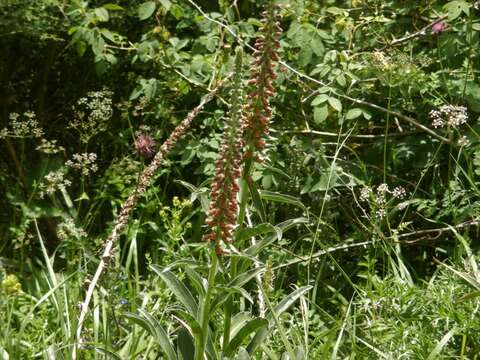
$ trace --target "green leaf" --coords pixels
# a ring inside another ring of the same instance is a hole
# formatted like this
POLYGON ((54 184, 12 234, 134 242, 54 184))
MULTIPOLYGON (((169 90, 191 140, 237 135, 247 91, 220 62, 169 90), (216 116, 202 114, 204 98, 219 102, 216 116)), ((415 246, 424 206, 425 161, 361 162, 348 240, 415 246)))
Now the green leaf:
POLYGON ((79 56, 82 57, 84 54, 87 48, 87 46, 85 42, 83 41, 79 41, 75 43, 75 48, 79 56))
POLYGON ((248 353, 245 348, 241 347, 240 347, 238 351, 236 360, 251 360, 251 358, 249 354, 248 353))
POLYGON ((170 8, 172 4, 170 0, 160 0, 161 5, 168 11, 170 8))
POLYGON ((329 97, 328 100, 328 102, 332 108, 339 112, 343 111, 342 110, 342 105, 340 101, 340 100, 337 99, 332 97, 329 97))
POLYGON ((270 191, 263 190, 259 192, 261 197, 264 200, 289 204, 305 209, 305 207, 302 202, 298 199, 292 196, 270 191))
POLYGON ((154 12, 156 7, 155 2, 156 1, 147 1, 139 6, 137 12, 138 12, 138 16, 140 20, 145 20, 149 18, 154 12))
MULTIPOLYGON (((252 257, 256 255, 263 249, 269 245, 277 239, 277 234, 271 235, 260 241, 257 244, 253 245, 244 252, 252 257)), ((300 217, 298 218, 290 219, 276 225, 283 233, 287 231, 297 225, 304 224, 308 224, 308 219, 304 217, 300 217)))
POLYGON ((320 124, 322 123, 328 118, 329 114, 329 110, 327 105, 323 105, 325 106, 318 106, 314 108, 314 112, 313 115, 314 121, 316 124, 320 124))
POLYGON ((447 344, 452 337, 457 333, 459 332, 459 328, 455 327, 448 332, 447 332, 437 344, 430 354, 428 355, 427 360, 431 360, 438 359, 440 354, 441 354, 442 350, 447 344))
POLYGON ((315 36, 312 40, 311 43, 311 47, 316 56, 322 56, 325 52, 325 48, 322 41, 319 36, 315 36))
MULTIPOLYGON (((285 311, 294 303, 305 293, 313 287, 309 285, 298 288, 294 291, 286 296, 273 310, 277 317, 281 315, 285 311)), ((257 347, 264 343, 265 338, 268 336, 268 329, 273 323, 274 315, 271 311, 267 315, 267 320, 269 321, 269 325, 263 326, 256 334, 249 344, 247 348, 248 352, 251 356, 257 347)))
POLYGON ((110 3, 103 5, 103 7, 109 10, 116 11, 120 11, 124 10, 124 8, 116 4, 110 3))
POLYGON ((236 241, 242 242, 247 239, 261 235, 274 232, 276 231, 274 226, 272 224, 268 223, 263 223, 250 228, 239 228, 239 229, 235 237, 236 241))
POLYGON ((255 332, 260 328, 268 324, 268 320, 261 318, 256 318, 247 322, 238 332, 232 339, 226 347, 225 352, 227 356, 231 356, 235 351, 249 336, 251 334, 255 332))
POLYGON ((95 15, 102 21, 105 22, 109 20, 109 15, 107 9, 103 8, 105 7, 95 8, 94 11, 95 15))
POLYGON ((312 106, 316 106, 326 102, 328 100, 329 96, 325 94, 321 94, 317 96, 316 96, 311 103, 312 106))
POLYGON ((467 1, 459 0, 454 0, 456 1, 451 1, 446 4, 445 4, 443 8, 448 12, 448 18, 450 21, 455 19, 459 17, 463 11, 466 15, 469 15, 470 10, 470 6, 467 1))
POLYGON ((188 331, 185 327, 181 326, 178 332, 177 339, 177 354, 181 354, 182 360, 194 360, 194 342, 191 336, 188 331))
POLYGON ((177 298, 185 307, 192 316, 196 318, 198 311, 198 305, 191 293, 188 289, 173 273, 169 271, 164 269, 157 265, 150 265, 151 269, 153 269, 167 285, 168 287, 177 298))
POLYGON ((172 344, 167 333, 166 332, 158 321, 144 309, 139 309, 140 315, 133 313, 127 312, 124 316, 128 319, 134 322, 142 327, 146 330, 153 336, 155 340, 160 346, 169 360, 178 360, 172 344))
POLYGON ((361 109, 357 108, 352 108, 354 109, 349 109, 346 115, 346 119, 349 120, 354 119, 362 115, 363 111, 361 109))
POLYGON ((309 46, 305 46, 301 48, 299 52, 299 65, 303 67, 309 64, 312 58, 313 52, 311 47, 309 46))

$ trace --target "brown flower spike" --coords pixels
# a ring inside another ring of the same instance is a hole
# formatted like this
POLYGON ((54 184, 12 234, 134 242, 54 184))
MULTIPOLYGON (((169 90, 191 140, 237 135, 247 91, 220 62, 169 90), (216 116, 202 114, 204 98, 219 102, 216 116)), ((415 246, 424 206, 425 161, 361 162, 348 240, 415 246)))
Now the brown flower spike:
POLYGON ((246 118, 244 119, 247 133, 247 139, 248 149, 246 155, 247 158, 252 158, 255 150, 260 151, 265 148, 265 142, 262 137, 268 134, 268 129, 269 123, 272 117, 272 109, 270 105, 270 99, 276 95, 273 85, 273 81, 277 78, 275 71, 275 64, 278 59, 277 52, 280 45, 277 39, 281 33, 280 23, 276 21, 274 6, 270 6, 262 13, 263 19, 263 25, 261 29, 262 34, 255 44, 254 58, 252 64, 252 70, 248 83, 252 88, 247 100, 248 101, 246 118))
POLYGON ((243 139, 243 128, 241 124, 242 98, 241 76, 242 60, 242 55, 241 48, 238 47, 235 60, 235 77, 231 96, 232 100, 232 106, 229 114, 229 118, 223 133, 219 156, 215 164, 215 175, 212 184, 210 197, 211 201, 209 207, 206 223, 210 230, 204 235, 203 240, 215 243, 218 254, 222 252, 220 245, 221 241, 228 243, 232 241, 232 232, 236 225, 238 208, 237 199, 237 195, 239 191, 238 180, 241 176, 241 151, 244 144, 243 139))

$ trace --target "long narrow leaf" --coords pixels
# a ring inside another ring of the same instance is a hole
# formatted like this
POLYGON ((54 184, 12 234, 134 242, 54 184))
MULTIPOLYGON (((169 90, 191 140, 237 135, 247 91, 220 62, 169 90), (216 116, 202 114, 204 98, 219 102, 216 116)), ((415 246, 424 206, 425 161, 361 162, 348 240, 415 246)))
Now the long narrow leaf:
POLYGON ((154 270, 167 285, 168 287, 182 304, 183 304, 192 316, 196 317, 198 313, 198 304, 189 290, 172 272, 166 271, 157 265, 151 265, 150 267, 154 270))

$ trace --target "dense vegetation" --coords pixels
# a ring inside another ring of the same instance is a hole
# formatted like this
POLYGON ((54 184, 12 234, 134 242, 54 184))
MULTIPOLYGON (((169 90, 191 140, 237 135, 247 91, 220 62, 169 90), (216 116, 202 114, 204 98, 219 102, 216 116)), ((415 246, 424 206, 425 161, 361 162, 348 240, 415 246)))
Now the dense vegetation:
POLYGON ((480 1, 348 0, 235 0, 96 0, 3 0, 0 9, 0 359, 386 359, 480 359, 480 272, 478 263, 480 207, 480 59, 478 55, 480 1))

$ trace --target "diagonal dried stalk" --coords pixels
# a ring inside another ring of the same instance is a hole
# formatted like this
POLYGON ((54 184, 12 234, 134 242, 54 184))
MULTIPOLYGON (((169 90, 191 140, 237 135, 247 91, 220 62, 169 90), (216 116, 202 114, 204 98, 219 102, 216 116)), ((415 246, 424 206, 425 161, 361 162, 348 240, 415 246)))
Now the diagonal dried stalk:
POLYGON ((221 87, 230 76, 227 76, 220 84, 204 97, 198 106, 194 108, 180 124, 175 129, 168 138, 162 145, 150 164, 142 173, 139 178, 136 188, 129 196, 123 205, 110 235, 106 240, 104 244, 104 250, 98 266, 94 275, 90 282, 83 302, 81 308, 79 319, 77 326, 76 339, 72 352, 72 359, 76 360, 77 356, 77 349, 81 342, 81 337, 83 326, 94 290, 103 272, 108 266, 113 254, 113 246, 117 241, 125 227, 132 211, 140 195, 142 195, 150 184, 154 174, 163 161, 165 157, 170 151, 178 140, 185 132, 192 122, 202 109, 206 103, 212 100, 212 99, 221 87))

